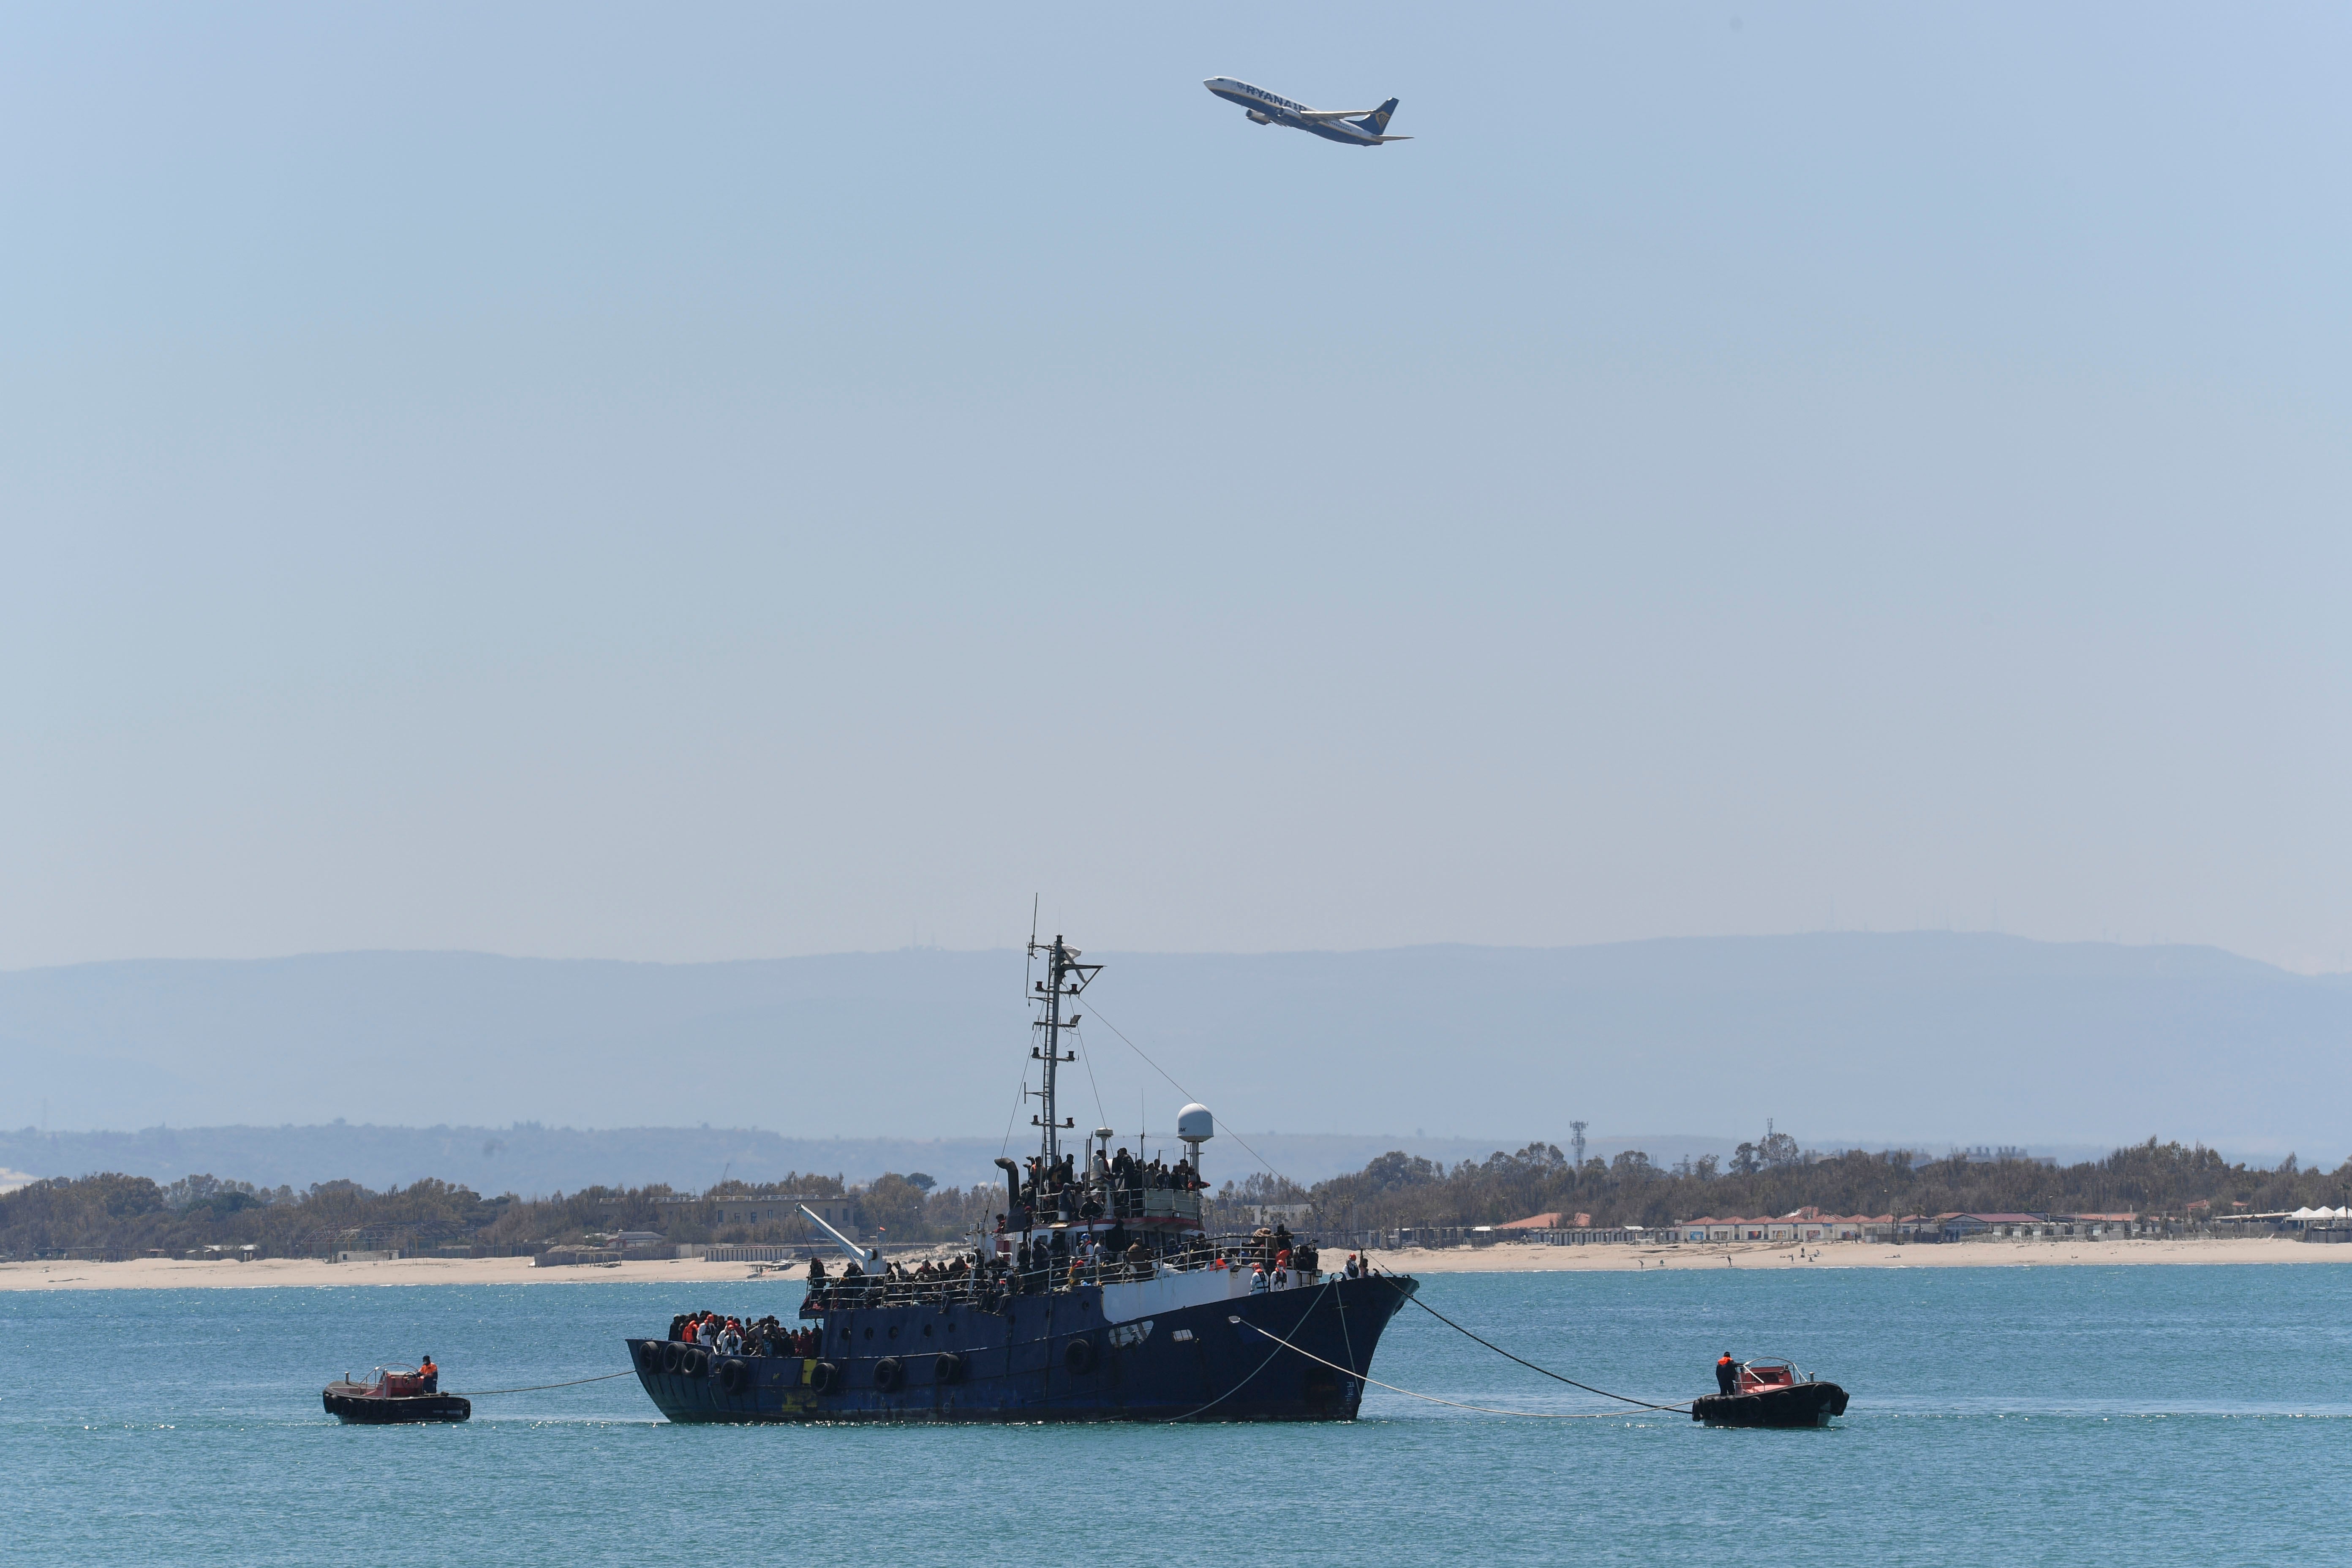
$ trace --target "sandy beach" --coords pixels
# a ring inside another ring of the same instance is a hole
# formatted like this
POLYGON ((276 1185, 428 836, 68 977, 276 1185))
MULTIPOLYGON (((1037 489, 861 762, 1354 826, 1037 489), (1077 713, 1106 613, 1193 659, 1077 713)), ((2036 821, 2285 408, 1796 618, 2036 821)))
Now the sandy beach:
POLYGON ((2352 1247, 2306 1245, 2283 1237, 2254 1238, 1993 1240, 1905 1247, 1852 1242, 1812 1244, 1719 1244, 1675 1247, 1499 1245, 1483 1248, 1410 1249, 1375 1254, 1381 1266, 1402 1273, 1619 1271, 1654 1268, 1934 1268, 2352 1262, 2352 1247))
MULTIPOLYGON (((1882 1244, 1836 1243, 1810 1246, 1748 1244, 1673 1247, 1597 1246, 1576 1247, 1505 1245, 1481 1248, 1408 1249, 1374 1255, 1382 1268, 1409 1274, 1728 1268, 1811 1268, 2352 1263, 2352 1247, 2306 1245, 2278 1237, 2238 1239, 1988 1241, 1896 1247, 1882 1244)), ((306 1259, 269 1259, 247 1263, 146 1259, 103 1263, 50 1261, 0 1264, 0 1290, 294 1287, 321 1288, 464 1284, 581 1286, 628 1282, 795 1284, 800 1270, 755 1272, 752 1264, 698 1260, 634 1261, 608 1267, 535 1268, 530 1258, 415 1259, 339 1264, 306 1259)))

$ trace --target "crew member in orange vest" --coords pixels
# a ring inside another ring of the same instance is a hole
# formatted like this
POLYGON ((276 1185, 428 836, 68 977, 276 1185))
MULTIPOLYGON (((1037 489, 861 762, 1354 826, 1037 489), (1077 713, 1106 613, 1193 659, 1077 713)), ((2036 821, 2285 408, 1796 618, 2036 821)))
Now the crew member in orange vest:
POLYGON ((1738 1367, 1730 1352, 1727 1349, 1715 1366, 1719 1394, 1728 1395, 1736 1392, 1738 1367))
POLYGON ((437 1393, 438 1368, 428 1352, 424 1358, 418 1371, 422 1393, 429 1394, 437 1393))

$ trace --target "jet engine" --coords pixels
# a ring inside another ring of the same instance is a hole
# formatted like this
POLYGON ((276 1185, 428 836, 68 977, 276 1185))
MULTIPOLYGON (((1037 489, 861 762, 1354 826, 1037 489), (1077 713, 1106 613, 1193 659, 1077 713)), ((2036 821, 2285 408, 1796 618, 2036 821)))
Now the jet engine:
POLYGON ((1261 125, 1265 125, 1272 123, 1271 116, 1261 111, 1254 110, 1245 110, 1246 117, 1249 121, 1261 125))

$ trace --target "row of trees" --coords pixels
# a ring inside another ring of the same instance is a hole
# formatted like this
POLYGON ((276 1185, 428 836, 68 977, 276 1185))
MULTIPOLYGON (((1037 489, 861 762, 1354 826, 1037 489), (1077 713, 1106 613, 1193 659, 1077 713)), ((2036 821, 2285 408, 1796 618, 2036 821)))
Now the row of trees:
MULTIPOLYGON (((430 1179, 377 1193, 347 1180, 272 1190, 205 1174, 161 1184, 143 1177, 105 1174, 37 1182, 0 1197, 0 1256, 25 1258, 83 1250, 123 1257, 252 1246, 259 1256, 326 1256, 337 1250, 462 1246, 505 1253, 595 1240, 626 1231, 650 1232, 684 1243, 801 1242, 805 1226, 721 1224, 719 1200, 764 1190, 730 1181, 696 1195, 658 1184, 631 1188, 596 1186, 544 1198, 484 1197, 470 1189, 430 1179)), ((887 1174, 855 1194, 859 1226, 893 1241, 944 1240, 992 1222, 1003 1197, 1001 1187, 942 1188, 926 1174, 887 1174)), ((845 1195, 841 1176, 793 1173, 775 1186, 803 1195, 845 1195)))
MULTIPOLYGON (((1908 1151, 1811 1153, 1781 1135, 1739 1149, 1727 1167, 1705 1159, 1661 1168, 1638 1150, 1576 1163, 1544 1142, 1450 1166, 1397 1151, 1378 1157, 1360 1171, 1307 1187, 1268 1173, 1222 1187, 1208 1215, 1215 1228, 1241 1224, 1245 1205, 1307 1204, 1320 1226, 1353 1229, 1491 1225, 1545 1212, 1589 1213, 1596 1224, 1658 1226, 1702 1216, 1781 1215, 1807 1206, 1841 1214, 1987 1212, 2189 1214, 2198 1203, 2219 1214, 2352 1205, 2352 1162, 2333 1171, 2303 1168, 2292 1154, 2270 1172, 2228 1163, 2211 1149, 2151 1141, 2063 1169, 2021 1159, 1919 1161, 1908 1151)), ((252 1245, 264 1256, 322 1256, 338 1249, 460 1245, 504 1252, 591 1240, 625 1231, 657 1232, 671 1242, 802 1242, 806 1227, 795 1224, 722 1225, 718 1199, 763 1191, 736 1181, 691 1195, 663 1186, 594 1188, 538 1199, 490 1197, 433 1179, 378 1193, 345 1181, 270 1190, 200 1174, 170 1184, 112 1173, 35 1183, 0 1198, 0 1255, 23 1258, 84 1249, 121 1256, 252 1245)), ((851 1194, 838 1175, 793 1174, 777 1185, 789 1192, 855 1197, 860 1226, 892 1242, 947 1242, 990 1227, 1004 1199, 1001 1186, 943 1187, 924 1173, 889 1173, 851 1194)))
POLYGON ((1352 1228, 1493 1225, 1547 1212, 1590 1213, 1597 1225, 1660 1226, 1702 1216, 1782 1215, 1808 1206, 1840 1214, 1931 1215, 1954 1212, 2102 1213, 2121 1211, 2186 1215, 2200 1202, 2216 1213, 2278 1211, 2352 1202, 2352 1161, 2331 1172, 2303 1168, 2292 1154, 2271 1172, 2229 1163, 2210 1148, 2149 1140, 2097 1160, 2059 1168, 2026 1159, 1971 1160, 1959 1154, 1923 1161, 1911 1151, 1806 1152, 1782 1133, 1760 1145, 1742 1145, 1727 1168, 1707 1158, 1661 1168, 1638 1150, 1574 1164, 1552 1143, 1538 1143, 1451 1167, 1399 1152, 1382 1155, 1357 1173, 1316 1184, 1304 1194, 1322 1225, 1352 1228))

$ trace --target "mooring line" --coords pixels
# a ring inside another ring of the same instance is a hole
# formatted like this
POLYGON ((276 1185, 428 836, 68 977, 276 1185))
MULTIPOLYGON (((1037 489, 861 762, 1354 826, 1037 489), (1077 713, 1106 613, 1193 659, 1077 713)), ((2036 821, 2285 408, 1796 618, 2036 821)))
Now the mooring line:
POLYGON ((1580 1383, 1528 1361, 1487 1341, 1418 1300, 1417 1295, 1404 1290, 1384 1274, 1378 1276, 1401 1296, 1481 1345, 1522 1365, 1567 1384, 1595 1394, 1647 1409, 1669 1413, 1688 1410, 1695 1400, 1674 1405, 1660 1405, 1619 1394, 1580 1383))
MULTIPOLYGON (((1299 1355, 1370 1384, 1416 1399, 1472 1412, 1541 1419, 1618 1419, 1618 1413, 1570 1413, 1536 1412, 1478 1406, 1424 1394, 1378 1380, 1307 1351, 1256 1325, 1236 1318, 1233 1321, 1249 1328, 1299 1355)), ((1666 1406, 1648 1406, 1653 1409, 1668 1410, 1666 1406)))
POLYGON ((632 1370, 552 1384, 485 1391, 450 1391, 453 1397, 477 1397, 557 1389, 635 1375, 635 1372, 632 1370))

